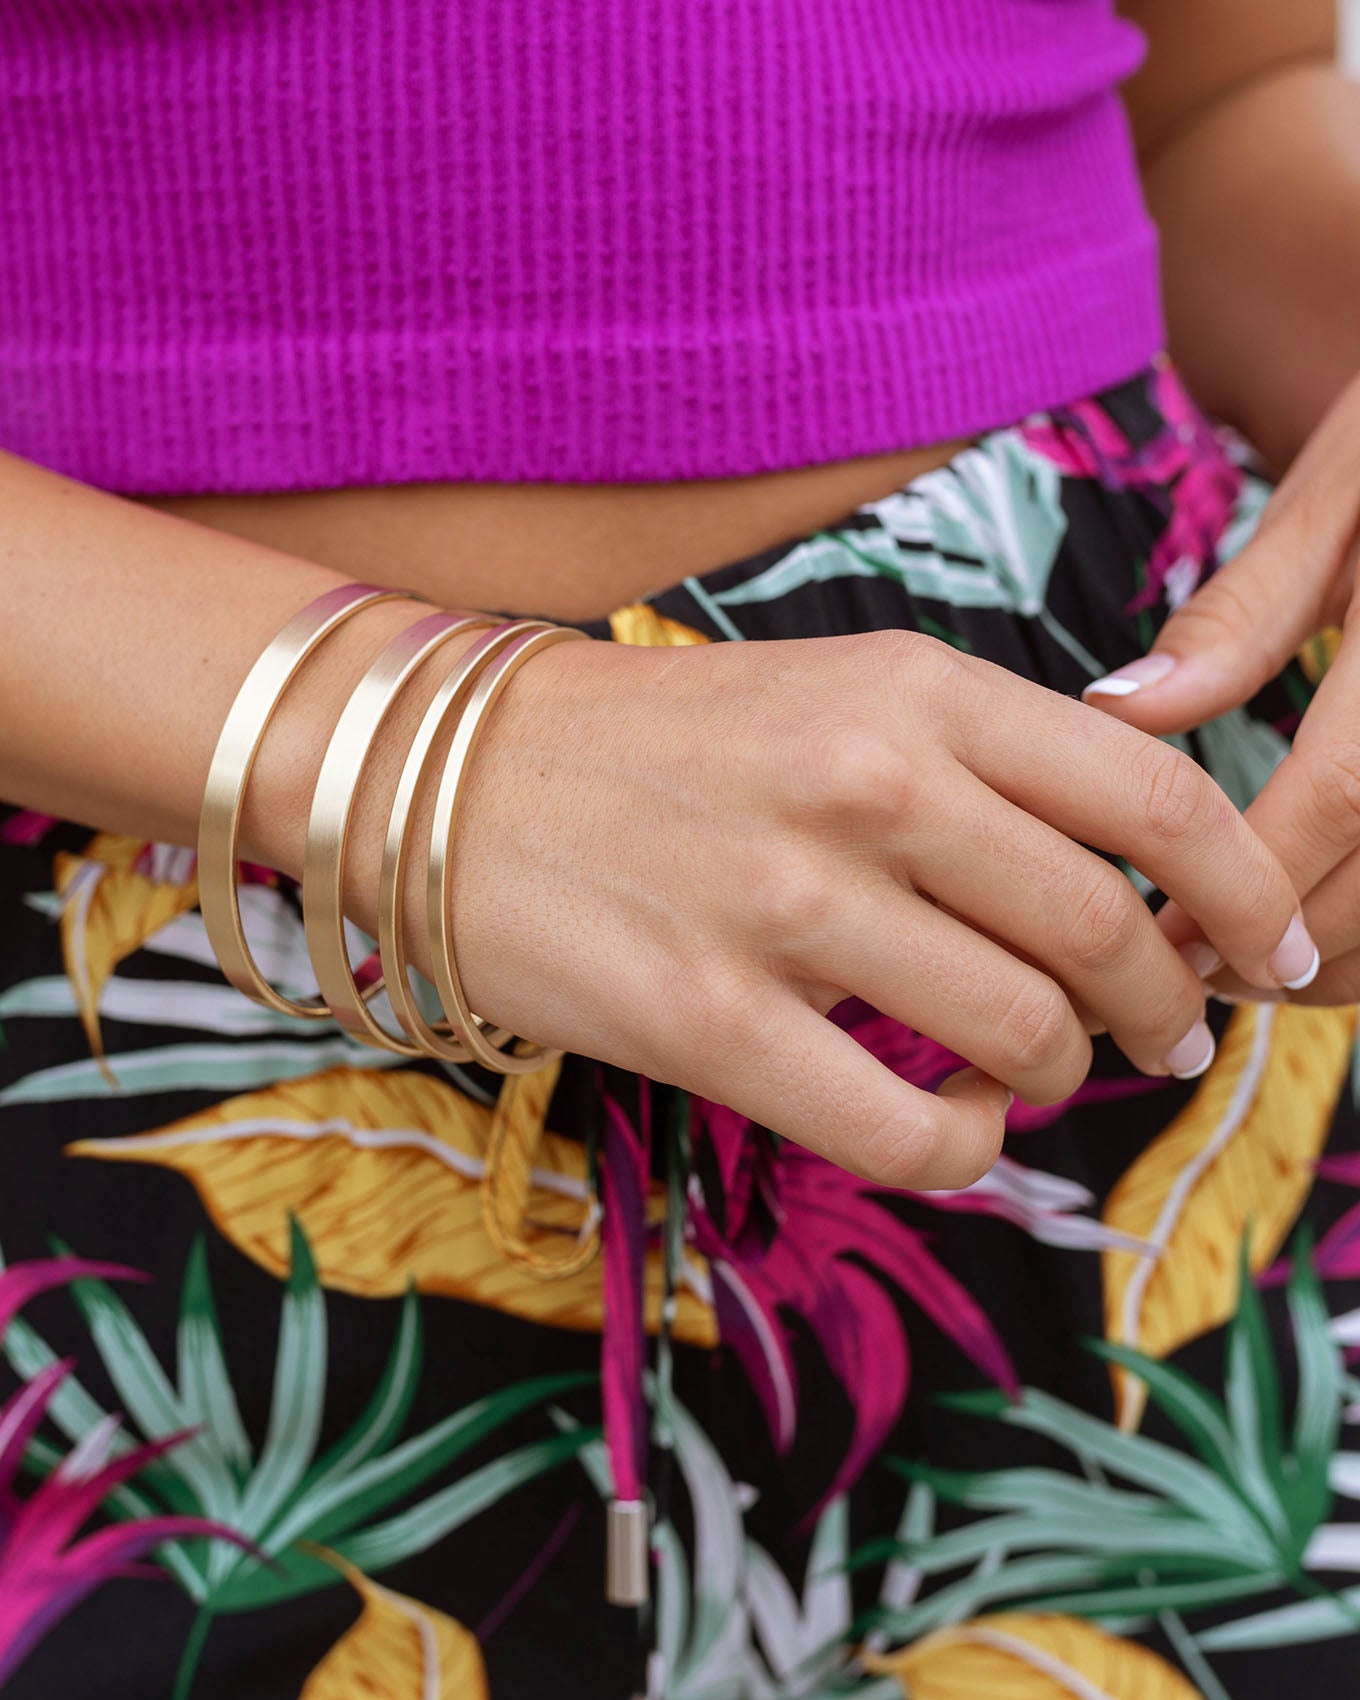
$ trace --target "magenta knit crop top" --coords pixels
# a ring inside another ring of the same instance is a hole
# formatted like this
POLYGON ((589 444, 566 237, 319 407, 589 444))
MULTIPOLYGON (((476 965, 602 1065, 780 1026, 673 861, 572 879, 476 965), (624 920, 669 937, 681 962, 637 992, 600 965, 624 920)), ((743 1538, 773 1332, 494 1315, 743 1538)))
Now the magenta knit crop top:
POLYGON ((1141 38, 1102 0, 2 0, 0 26, 0 446, 106 487, 139 492, 262 490, 425 480, 615 481, 737 475, 903 448, 979 432, 1130 376, 1161 344, 1155 251, 1116 85, 1138 62, 1141 38))

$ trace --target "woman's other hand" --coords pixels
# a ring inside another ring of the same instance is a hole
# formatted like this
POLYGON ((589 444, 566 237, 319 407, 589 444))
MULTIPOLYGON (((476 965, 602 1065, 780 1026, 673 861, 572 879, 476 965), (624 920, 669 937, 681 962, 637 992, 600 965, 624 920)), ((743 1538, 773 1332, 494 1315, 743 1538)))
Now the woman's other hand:
MULTIPOLYGON (((1355 581, 1357 532, 1360 527, 1360 379, 1345 391, 1298 457, 1267 508, 1253 542, 1195 593, 1164 625, 1150 654, 1088 687, 1087 700, 1123 722, 1157 734, 1188 730, 1249 699, 1280 671, 1306 640, 1327 628, 1341 627, 1341 646, 1314 696, 1287 755, 1247 812, 1249 823, 1278 856, 1304 898, 1304 918, 1321 951, 1322 972, 1294 992, 1301 1002, 1344 1003, 1360 998, 1360 638, 1355 581)), ((1201 935, 1182 906, 1169 905, 1158 919, 1171 940, 1181 946, 1201 935)), ((1217 974, 1215 984, 1230 995, 1254 995, 1237 974, 1217 974)))

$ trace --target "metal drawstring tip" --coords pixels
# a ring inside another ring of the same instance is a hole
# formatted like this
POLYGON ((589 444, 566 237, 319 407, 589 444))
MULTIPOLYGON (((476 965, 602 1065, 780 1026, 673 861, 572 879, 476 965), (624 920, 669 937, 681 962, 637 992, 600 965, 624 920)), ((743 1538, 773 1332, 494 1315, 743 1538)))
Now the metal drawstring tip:
POLYGON ((610 1503, 607 1516, 606 1599, 612 1605, 635 1607, 647 1602, 649 1595, 649 1520, 646 1504, 638 1500, 616 1501, 610 1503))

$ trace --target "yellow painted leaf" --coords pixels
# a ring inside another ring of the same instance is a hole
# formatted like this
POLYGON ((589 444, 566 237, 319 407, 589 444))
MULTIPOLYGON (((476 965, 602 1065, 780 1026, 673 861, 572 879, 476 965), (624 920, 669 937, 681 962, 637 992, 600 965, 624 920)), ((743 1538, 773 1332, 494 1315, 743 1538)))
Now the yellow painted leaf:
MULTIPOLYGON (((211 1218, 226 1238, 273 1275, 285 1279, 289 1268, 288 1217, 295 1214, 306 1232, 324 1284, 368 1298, 399 1295, 412 1281, 421 1292, 447 1295, 554 1326, 594 1331, 603 1323, 602 1274, 599 1260, 561 1279, 546 1281, 498 1251, 485 1231, 480 1196, 493 1113, 439 1079, 421 1072, 339 1068, 230 1099, 150 1134, 80 1141, 70 1152, 105 1161, 150 1163, 178 1170, 193 1182, 211 1218)), ((538 1143, 522 1230, 525 1245, 547 1258, 574 1244, 590 1204, 585 1150, 574 1141, 546 1132, 538 1143)), ((712 1345, 717 1337, 705 1261, 690 1258, 678 1299, 675 1333, 682 1341, 712 1345)), ((646 1268, 647 1318, 653 1331, 658 1327, 664 1282, 661 1256, 654 1248, 646 1268)), ((664 1191, 657 1185, 651 1200, 656 1220, 664 1213, 664 1191)), ((514 1102, 533 1108, 535 1095, 521 1093, 514 1102)))
POLYGON ((489 1700, 489 1689, 480 1649, 473 1634, 447 1615, 369 1580, 351 1566, 344 1566, 347 1577, 364 1601, 364 1612, 309 1675, 298 1700, 489 1700))
POLYGON ((183 882, 153 878, 134 867, 147 848, 145 842, 103 833, 92 840, 82 857, 58 852, 54 862, 55 887, 65 899, 60 926, 64 962, 93 1055, 104 1061, 97 1006, 104 986, 119 963, 140 948, 157 930, 197 905, 197 881, 192 875, 183 882))
POLYGON ((896 1676, 908 1700, 1203 1700, 1199 1690, 1157 1654, 1081 1620, 1057 1615, 1016 1613, 986 1617, 930 1635, 898 1652, 864 1657, 870 1671, 896 1676))
POLYGON ((646 603, 636 603, 620 609, 610 616, 611 633, 615 641, 636 646, 686 646, 708 643, 708 638, 697 630, 660 614, 646 603))
MULTIPOLYGON (((1105 1203, 1104 1223, 1154 1246, 1152 1257, 1115 1249, 1103 1253, 1105 1322, 1108 1339, 1162 1358, 1188 1340, 1224 1322, 1236 1310, 1239 1248, 1250 1226, 1250 1265, 1257 1272, 1275 1259, 1312 1185, 1311 1166, 1323 1148, 1336 1103, 1347 1077, 1356 1024, 1354 1010, 1265 1004, 1237 1007, 1214 1061, 1191 1101, 1125 1172, 1105 1203)), ((1137 1428, 1145 1403, 1145 1386, 1116 1365, 1112 1368, 1121 1427, 1137 1428)))
POLYGON ((1312 684, 1316 685, 1336 657, 1340 647, 1342 636, 1340 628, 1331 627, 1326 629, 1308 640, 1298 653, 1298 661, 1305 675, 1312 684))

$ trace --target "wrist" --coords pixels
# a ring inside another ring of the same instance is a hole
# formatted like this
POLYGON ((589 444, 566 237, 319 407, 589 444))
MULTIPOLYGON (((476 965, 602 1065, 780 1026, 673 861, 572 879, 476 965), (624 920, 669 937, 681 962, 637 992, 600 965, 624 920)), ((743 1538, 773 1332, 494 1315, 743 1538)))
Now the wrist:
MULTIPOLYGON (((386 644, 430 610, 415 599, 374 605, 338 629, 305 663, 283 697, 260 746, 246 794, 241 823, 240 854, 300 881, 304 865, 308 822, 316 783, 329 741, 342 712, 363 674, 386 644)), ((375 817, 394 792, 402 751, 439 675, 477 635, 471 633, 452 639, 410 683, 377 740, 357 784, 351 826, 351 865, 363 867, 375 817)))
MULTIPOLYGON (((490 708, 490 717, 469 762, 456 833, 454 908, 459 939, 481 936, 501 906, 505 858, 541 825, 551 805, 542 790, 571 784, 560 759, 576 742, 572 728, 605 714, 605 708, 589 685, 592 659, 619 654, 611 644, 556 643, 514 671, 490 708), (558 668, 575 660, 576 669, 564 675, 558 668)), ((448 660, 417 680, 401 720, 393 725, 387 761, 358 795, 345 873, 345 910, 351 919, 372 935, 389 818, 401 772, 410 755, 413 737, 433 697, 469 648, 489 634, 475 631, 446 649, 448 660)), ((430 745, 424 773, 404 818, 401 893, 402 935, 411 966, 432 978, 431 928, 440 918, 427 913, 427 880, 436 803, 458 727, 462 724, 469 699, 465 694, 460 708, 430 745)))

